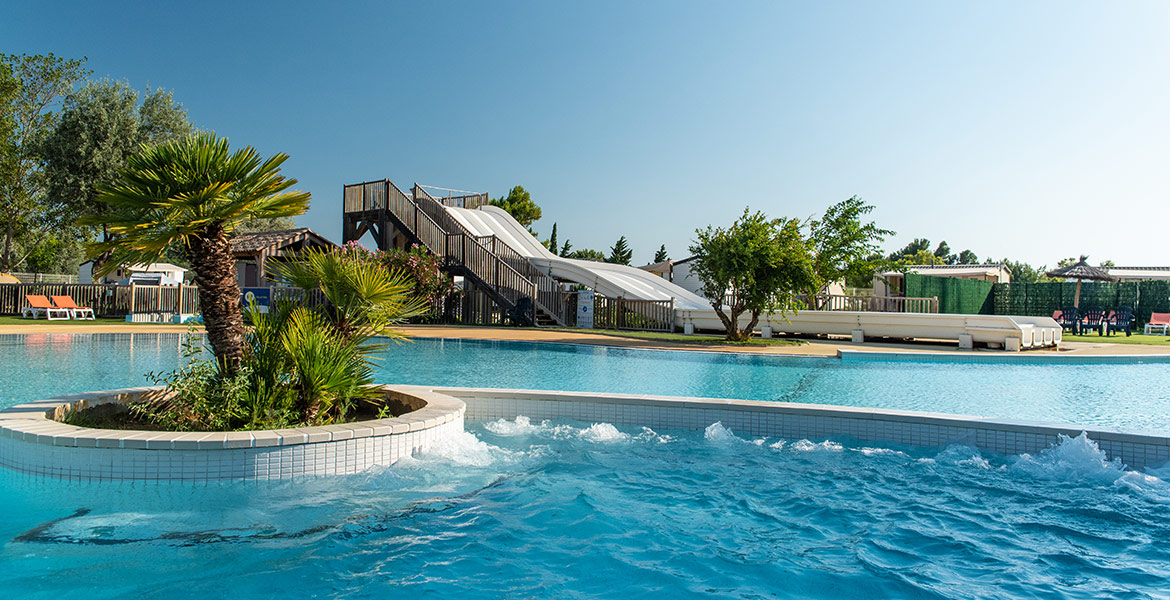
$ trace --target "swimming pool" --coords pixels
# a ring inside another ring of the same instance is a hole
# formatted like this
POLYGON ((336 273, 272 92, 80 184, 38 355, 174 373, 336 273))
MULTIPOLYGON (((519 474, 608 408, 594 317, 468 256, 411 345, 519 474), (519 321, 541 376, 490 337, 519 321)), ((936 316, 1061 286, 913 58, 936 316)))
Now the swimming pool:
MULTIPOLYGON (((0 518, 0 588, 13 597, 190 597, 211 595, 374 598, 428 595, 465 598, 559 598, 697 596, 838 598, 1161 597, 1170 578, 1169 471, 1125 472, 1079 438, 1032 458, 983 455, 971 448, 923 449, 858 444, 850 441, 751 439, 713 423, 705 432, 666 431, 567 421, 535 423, 522 419, 469 424, 469 433, 395 466, 363 475, 247 483, 75 483, 34 479, 0 469, 0 493, 6 502, 0 518)), ((653 386, 657 393, 807 398, 848 371, 872 384, 918 380, 899 371, 922 368, 922 389, 961 394, 957 365, 854 366, 830 360, 754 360, 718 355, 693 364, 693 356, 586 348, 420 340, 384 363, 379 377, 405 383, 449 383, 432 379, 449 370, 462 374, 464 385, 525 387, 534 370, 553 375, 560 388, 634 391, 653 386), (728 371, 735 375, 705 387, 693 381, 728 371), (728 385, 727 395, 688 390, 719 389, 728 385)), ((140 384, 145 371, 171 368, 178 357, 178 336, 0 339, 6 405, 55 393, 140 384)), ((1011 367, 986 372, 1016 386, 1054 380, 1038 369, 1011 367)))
MULTIPOLYGON (((981 364, 926 362, 874 362, 702 352, 652 351, 577 345, 465 340, 418 339, 390 349, 376 368, 379 383, 630 393, 781 401, 953 413, 1017 420, 1063 423, 1170 433, 1170 385, 1165 385, 1166 363, 1102 364, 1047 364, 998 362, 981 364)), ((9 374, 0 396, 0 407, 61 394, 146 384, 145 372, 172 370, 178 359, 182 334, 68 335, 0 336, 0 372, 9 374)))

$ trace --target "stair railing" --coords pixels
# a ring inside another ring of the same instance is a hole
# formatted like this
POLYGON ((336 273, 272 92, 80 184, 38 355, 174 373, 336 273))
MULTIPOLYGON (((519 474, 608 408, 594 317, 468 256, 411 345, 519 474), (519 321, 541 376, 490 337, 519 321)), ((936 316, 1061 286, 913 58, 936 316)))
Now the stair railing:
POLYGON ((532 265, 528 259, 520 254, 494 235, 482 236, 475 236, 445 209, 442 202, 432 196, 416 184, 412 189, 416 205, 448 232, 462 234, 482 246, 493 256, 534 284, 534 293, 530 296, 538 307, 563 326, 566 322, 565 304, 560 283, 555 279, 532 265))
MULTIPOLYGON (((382 181, 361 184, 360 205, 365 210, 386 209, 405 228, 407 233, 432 252, 452 263, 463 265, 472 275, 493 288, 497 294, 514 307, 523 296, 536 297, 536 286, 521 273, 497 257, 473 236, 460 232, 450 232, 444 225, 451 226, 454 220, 426 210, 387 179, 382 181), (447 218, 437 222, 432 215, 447 218)), ((346 187, 347 211, 351 200, 354 206, 358 206, 357 193, 352 198, 346 187)))

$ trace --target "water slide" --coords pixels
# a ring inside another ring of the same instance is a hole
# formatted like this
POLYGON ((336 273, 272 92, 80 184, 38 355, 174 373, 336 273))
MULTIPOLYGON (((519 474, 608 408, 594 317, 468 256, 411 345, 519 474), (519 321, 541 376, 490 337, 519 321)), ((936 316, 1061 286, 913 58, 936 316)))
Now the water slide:
POLYGON ((478 209, 445 207, 450 214, 475 235, 482 236, 493 235, 530 261, 534 266, 555 278, 580 283, 607 297, 649 300, 673 300, 676 309, 698 310, 711 310, 710 303, 705 299, 647 271, 628 266, 559 257, 548 250, 507 212, 495 206, 484 206, 478 209))
MULTIPOLYGON (((777 333, 832 335, 851 336, 856 342, 868 337, 954 340, 962 347, 970 347, 977 342, 1010 350, 1059 346, 1061 339, 1062 327, 1049 317, 826 311, 804 310, 794 314, 761 315, 759 326, 777 333)), ((556 278, 583 284, 606 296, 633 299, 674 300, 674 324, 685 330, 721 330, 723 325, 707 300, 660 277, 633 267, 558 257, 549 251, 509 214, 498 207, 484 206, 476 210, 446 207, 450 214, 474 234, 481 236, 494 235, 541 270, 556 278)), ((741 318, 741 326, 745 325, 746 315, 741 318)))

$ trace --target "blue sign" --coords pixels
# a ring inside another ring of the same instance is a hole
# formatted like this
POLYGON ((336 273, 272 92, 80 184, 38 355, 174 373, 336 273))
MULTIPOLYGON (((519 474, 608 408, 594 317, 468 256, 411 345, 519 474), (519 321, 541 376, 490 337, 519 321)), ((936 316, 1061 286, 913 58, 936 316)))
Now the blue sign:
POLYGON ((271 292, 270 288, 243 288, 241 302, 245 308, 254 303, 260 313, 267 313, 271 304, 271 292))

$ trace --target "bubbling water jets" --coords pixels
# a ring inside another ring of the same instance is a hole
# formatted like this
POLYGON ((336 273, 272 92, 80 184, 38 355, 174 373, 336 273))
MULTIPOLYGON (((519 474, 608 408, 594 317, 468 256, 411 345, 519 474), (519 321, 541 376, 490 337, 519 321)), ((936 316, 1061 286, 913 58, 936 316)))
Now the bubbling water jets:
POLYGON ((528 435, 535 432, 543 427, 547 426, 547 421, 537 426, 532 425, 530 418, 519 414, 513 422, 502 418, 491 422, 485 423, 484 428, 497 435, 506 436, 528 435))
POLYGON ((1023 454, 1016 458, 1011 467, 1015 470, 1038 478, 1068 481, 1081 481, 1086 480, 1107 483, 1118 480, 1124 473, 1125 465, 1118 459, 1110 460, 1095 442, 1083 432, 1074 438, 1061 434, 1058 438, 1058 443, 1033 456, 1029 454, 1023 454))
POLYGON ((841 444, 828 440, 818 443, 803 439, 792 443, 788 446, 791 450, 805 452, 821 451, 830 452, 840 452, 844 449, 841 444))
POLYGON ((746 442, 743 439, 735 435, 732 430, 722 425, 722 422, 715 422, 704 429, 704 439, 710 442, 723 445, 746 442))
POLYGON ((426 449, 420 453, 420 457, 428 457, 439 458, 458 465, 478 467, 487 467, 502 461, 511 461, 517 457, 519 453, 486 443, 470 432, 462 431, 445 437, 434 442, 426 449))
POLYGON ((595 442, 613 442, 626 441, 630 439, 630 435, 619 431, 614 425, 607 423, 596 423, 580 431, 578 437, 586 441, 595 442))
POLYGON ((950 445, 943 450, 930 462, 934 462, 963 467, 971 467, 983 470, 992 470, 991 462, 982 456, 980 451, 976 447, 961 445, 950 445))

